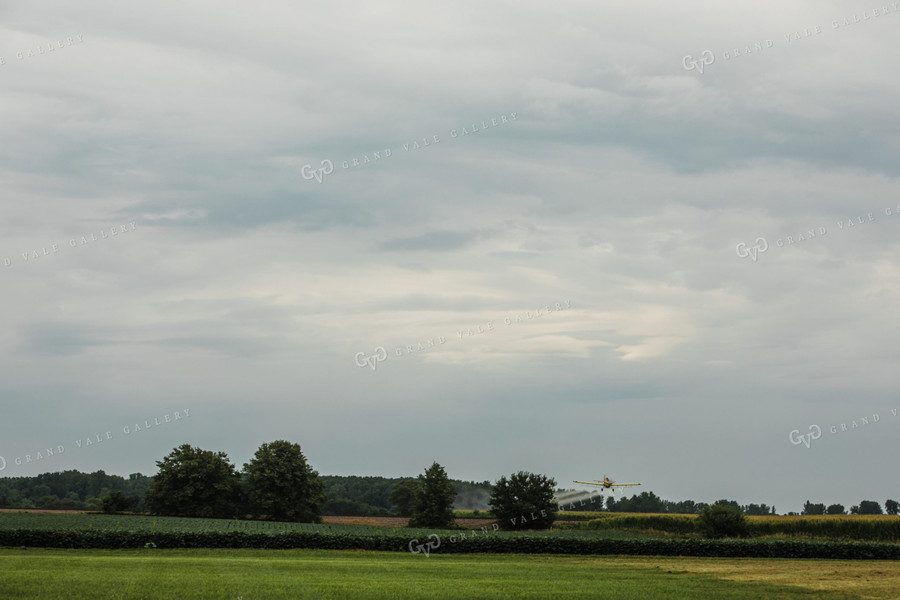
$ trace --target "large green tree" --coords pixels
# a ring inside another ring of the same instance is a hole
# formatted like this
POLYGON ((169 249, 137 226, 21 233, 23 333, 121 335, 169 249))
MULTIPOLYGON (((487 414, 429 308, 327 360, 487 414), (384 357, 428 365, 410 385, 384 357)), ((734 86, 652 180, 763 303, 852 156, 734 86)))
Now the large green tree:
POLYGON ((156 463, 159 470, 145 496, 145 501, 152 514, 192 517, 227 518, 238 515, 241 499, 240 476, 223 452, 211 452, 183 444, 156 463))
POLYGON ((418 476, 419 485, 413 506, 413 514, 408 526, 415 527, 448 528, 454 525, 453 502, 457 492, 442 466, 435 462, 423 474, 418 476))
POLYGON ((667 507, 666 502, 651 492, 644 491, 639 495, 634 495, 629 499, 623 496, 620 500, 616 501, 611 497, 607 499, 607 506, 610 511, 621 512, 650 513, 659 513, 666 512, 667 507))
POLYGON ((250 462, 244 465, 247 498, 250 512, 256 516, 264 515, 267 519, 280 521, 321 522, 321 506, 325 500, 324 487, 317 473, 308 463, 301 450, 300 445, 283 440, 279 440, 261 445, 250 462))
POLYGON ((403 480, 395 486, 388 497, 389 502, 396 507, 397 512, 401 516, 409 516, 413 514, 417 492, 419 492, 420 484, 417 480, 403 480))
POLYGON ((883 514, 882 508, 878 502, 869 500, 864 500, 859 503, 858 509, 858 514, 863 515, 878 515, 883 514))
POLYGON ((831 504, 826 509, 826 514, 830 515, 841 514, 845 514, 845 509, 844 505, 840 504, 831 504))
POLYGON ((521 529, 545 529, 551 527, 556 517, 556 504, 554 498, 555 480, 542 475, 521 471, 508 477, 502 476, 493 487, 490 500, 491 511, 498 519, 499 527, 506 530, 521 529))
POLYGON ((765 515, 774 514, 774 507, 770 507, 764 503, 760 505, 752 503, 742 507, 742 512, 746 515, 765 515))
POLYGON ((802 515, 822 515, 826 514, 826 507, 824 503, 819 503, 815 504, 807 500, 803 507, 802 515))

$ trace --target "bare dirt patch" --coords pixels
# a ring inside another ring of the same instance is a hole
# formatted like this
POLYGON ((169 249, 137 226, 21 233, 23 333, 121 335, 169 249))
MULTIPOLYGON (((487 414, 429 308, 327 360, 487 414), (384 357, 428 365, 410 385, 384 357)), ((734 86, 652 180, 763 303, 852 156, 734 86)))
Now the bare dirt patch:
POLYGON ((48 509, 26 508, 0 508, 0 512, 11 513, 39 513, 62 514, 83 514, 90 511, 84 510, 62 510, 48 509))
MULTIPOLYGON (((409 520, 407 517, 374 517, 352 516, 322 516, 323 523, 336 524, 345 524, 366 525, 388 527, 406 527, 409 520)), ((495 520, 485 519, 471 519, 463 518, 461 519, 456 519, 456 523, 461 527, 468 529, 476 529, 486 525, 490 525, 495 520)))

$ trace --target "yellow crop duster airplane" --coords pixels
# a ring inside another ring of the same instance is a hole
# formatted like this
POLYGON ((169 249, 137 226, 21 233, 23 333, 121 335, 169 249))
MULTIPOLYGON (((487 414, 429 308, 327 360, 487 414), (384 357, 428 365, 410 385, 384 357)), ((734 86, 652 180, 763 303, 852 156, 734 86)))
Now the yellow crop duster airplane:
POLYGON ((573 481, 576 483, 599 486, 606 488, 610 488, 622 486, 635 486, 642 485, 639 483, 617 483, 604 475, 604 479, 601 481, 596 479, 594 482, 582 481, 573 481))

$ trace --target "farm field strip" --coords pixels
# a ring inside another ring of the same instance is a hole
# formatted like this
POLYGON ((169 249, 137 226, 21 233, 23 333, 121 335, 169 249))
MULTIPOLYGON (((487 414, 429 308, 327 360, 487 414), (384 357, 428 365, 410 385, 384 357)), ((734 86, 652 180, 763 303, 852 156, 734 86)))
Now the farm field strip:
POLYGON ((708 575, 724 580, 782 585, 798 585, 819 592, 840 590, 866 598, 897 598, 900 593, 900 563, 889 561, 874 561, 858 562, 831 560, 798 561, 787 559, 703 558, 693 559, 666 557, 616 557, 615 562, 619 565, 662 569, 708 575))
MULTIPOLYGON (((831 516, 760 516, 747 518, 749 534, 753 538, 780 537, 802 539, 825 539, 839 541, 900 542, 900 516, 878 515, 835 515, 831 516)), ((696 532, 696 517, 689 515, 667 515, 620 513, 615 516, 605 516, 601 518, 565 524, 569 529, 595 529, 667 532, 673 534, 689 535, 696 532)))
MULTIPOLYGON (((71 515, 4 513, 0 515, 0 544, 11 547, 93 549, 178 548, 224 548, 360 550, 423 553, 427 549, 435 554, 518 554, 740 557, 799 559, 900 560, 900 544, 884 542, 830 541, 788 539, 708 540, 695 536, 653 537, 641 532, 652 522, 651 529, 664 530, 663 517, 629 517, 636 531, 609 529, 607 520, 597 520, 582 524, 578 528, 543 531, 495 531, 489 527, 478 530, 438 530, 344 524, 321 524, 129 515, 81 514, 71 515)), ((691 522, 679 517, 679 523, 691 522)))
MULTIPOLYGON (((0 513, 0 530, 19 529, 73 531, 85 530, 104 531, 181 532, 225 532, 234 531, 258 534, 274 534, 296 532, 354 536, 395 536, 412 538, 436 534, 446 537, 468 535, 469 529, 453 530, 421 529, 352 524, 321 524, 263 521, 147 516, 139 515, 70 514, 24 513, 0 513)), ((576 539, 635 539, 642 536, 627 532, 603 530, 562 530, 525 532, 511 532, 493 531, 488 527, 489 534, 502 537, 526 535, 540 537, 556 537, 576 539)))
POLYGON ((430 559, 405 553, 292 550, 37 550, 1 549, 0 554, 0 594, 4 599, 83 598, 107 598, 119 600, 153 597, 176 597, 186 600, 221 598, 236 600, 314 598, 544 598, 548 597, 689 600, 766 598, 787 600, 815 598, 825 600, 865 598, 879 599, 896 598, 900 583, 900 571, 895 563, 748 559, 591 557, 580 556, 518 555, 433 555, 430 559))

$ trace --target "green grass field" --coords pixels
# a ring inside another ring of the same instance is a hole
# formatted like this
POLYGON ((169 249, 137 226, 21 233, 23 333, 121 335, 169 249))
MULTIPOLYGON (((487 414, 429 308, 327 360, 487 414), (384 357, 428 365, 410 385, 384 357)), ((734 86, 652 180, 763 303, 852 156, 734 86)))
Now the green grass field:
POLYGON ((433 555, 429 558, 404 553, 292 550, 146 550, 126 551, 88 550, 0 549, 0 599, 123 599, 152 598, 255 600, 314 598, 571 598, 658 599, 743 599, 748 598, 801 599, 896 598, 900 589, 900 567, 892 562, 799 561, 795 560, 603 557, 524 555, 433 555))

